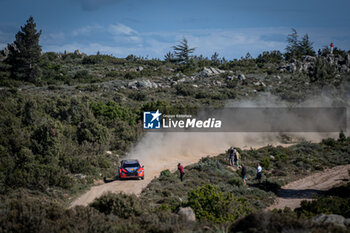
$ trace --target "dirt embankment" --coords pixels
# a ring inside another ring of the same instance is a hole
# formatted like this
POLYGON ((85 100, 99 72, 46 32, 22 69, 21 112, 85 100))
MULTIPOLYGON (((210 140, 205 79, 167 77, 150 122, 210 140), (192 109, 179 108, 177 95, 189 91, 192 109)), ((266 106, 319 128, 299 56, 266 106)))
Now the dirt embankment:
POLYGON ((339 166, 319 172, 318 172, 306 177, 290 183, 282 187, 280 191, 277 194, 278 198, 276 200, 274 204, 267 208, 268 210, 277 209, 284 209, 284 207, 288 207, 292 209, 299 207, 302 200, 311 200, 338 184, 350 181, 350 176, 348 171, 350 168, 350 164, 346 165, 339 166))

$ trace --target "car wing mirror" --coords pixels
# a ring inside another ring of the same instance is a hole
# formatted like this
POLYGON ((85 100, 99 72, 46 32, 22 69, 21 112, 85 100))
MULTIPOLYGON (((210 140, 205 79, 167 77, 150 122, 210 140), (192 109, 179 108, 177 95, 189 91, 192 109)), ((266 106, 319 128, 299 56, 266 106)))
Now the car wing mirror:
POLYGON ((144 165, 141 167, 144 168, 144 165))

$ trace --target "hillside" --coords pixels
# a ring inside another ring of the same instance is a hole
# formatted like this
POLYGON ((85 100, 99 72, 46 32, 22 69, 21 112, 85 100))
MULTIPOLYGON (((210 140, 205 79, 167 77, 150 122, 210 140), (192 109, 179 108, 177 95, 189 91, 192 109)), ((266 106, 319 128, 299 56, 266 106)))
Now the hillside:
MULTIPOLYGON (((349 191, 344 177, 340 186, 328 191, 322 190, 323 197, 319 197, 312 202, 302 202, 300 208, 261 212, 274 203, 283 186, 289 183, 343 165, 348 166, 350 159, 350 138, 344 132, 287 134, 283 132, 194 134, 152 134, 142 130, 142 115, 144 111, 158 110, 164 114, 191 114, 196 116, 200 108, 207 107, 218 109, 226 107, 349 107, 350 87, 350 53, 337 48, 331 53, 327 47, 316 56, 315 51, 300 44, 283 54, 278 51, 263 52, 256 58, 249 56, 231 60, 215 57, 211 59, 198 55, 185 54, 182 58, 169 56, 164 59, 150 59, 133 55, 122 58, 101 54, 87 55, 77 50, 73 53, 42 52, 39 43, 39 36, 31 17, 27 22, 31 30, 32 40, 25 40, 24 34, 18 33, 16 41, 0 53, 0 232, 172 232, 243 231, 248 222, 252 219, 264 226, 271 221, 271 232, 279 232, 283 229, 298 229, 302 231, 329 232, 344 232, 348 231, 349 205, 349 196, 336 196, 334 190, 349 191), (114 181, 119 163, 123 158, 136 158, 146 165, 146 179, 141 181, 114 181), (237 147, 247 168, 248 184, 243 186, 239 170, 229 167, 226 150, 231 146, 237 147), (332 214, 343 215, 342 224, 327 224, 319 214, 332 214), (264 181, 259 185, 255 180, 255 165, 260 162, 264 171, 264 181), (186 174, 184 182, 180 182, 176 172, 176 163, 184 162, 186 174), (90 188, 98 194, 82 196, 90 188), (271 146, 288 143, 289 147, 271 146), (114 191, 103 196, 103 191, 114 191), (129 188, 137 182, 137 187, 129 188)), ((252 226, 251 232, 255 232, 262 226, 252 226)))

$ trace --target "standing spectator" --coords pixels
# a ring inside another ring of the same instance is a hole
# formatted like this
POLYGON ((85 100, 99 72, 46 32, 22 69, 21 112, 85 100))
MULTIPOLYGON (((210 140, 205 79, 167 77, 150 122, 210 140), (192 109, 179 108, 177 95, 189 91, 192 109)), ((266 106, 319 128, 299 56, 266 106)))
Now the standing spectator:
POLYGON ((246 175, 247 171, 245 165, 242 163, 241 173, 243 181, 244 186, 246 183, 246 175))
POLYGON ((234 155, 234 163, 238 169, 239 166, 239 163, 240 155, 238 151, 237 152, 236 148, 234 148, 233 157, 234 155))
POLYGON ((333 54, 334 46, 332 42, 330 45, 330 53, 333 54))
POLYGON ((182 163, 178 163, 178 169, 180 173, 180 180, 183 181, 183 177, 185 173, 184 172, 184 167, 180 164, 182 163))
POLYGON ((231 166, 234 166, 234 152, 235 150, 232 146, 229 151, 229 162, 231 166))
POLYGON ((257 167, 257 177, 256 177, 259 183, 261 183, 262 175, 262 168, 260 164, 258 162, 257 167))

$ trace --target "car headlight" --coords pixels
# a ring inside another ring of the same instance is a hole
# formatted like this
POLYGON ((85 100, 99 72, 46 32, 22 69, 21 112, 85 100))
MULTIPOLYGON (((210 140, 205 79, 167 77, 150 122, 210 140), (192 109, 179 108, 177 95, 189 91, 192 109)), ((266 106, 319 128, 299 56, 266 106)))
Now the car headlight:
POLYGON ((142 170, 136 172, 139 174, 143 173, 142 172, 142 170))

